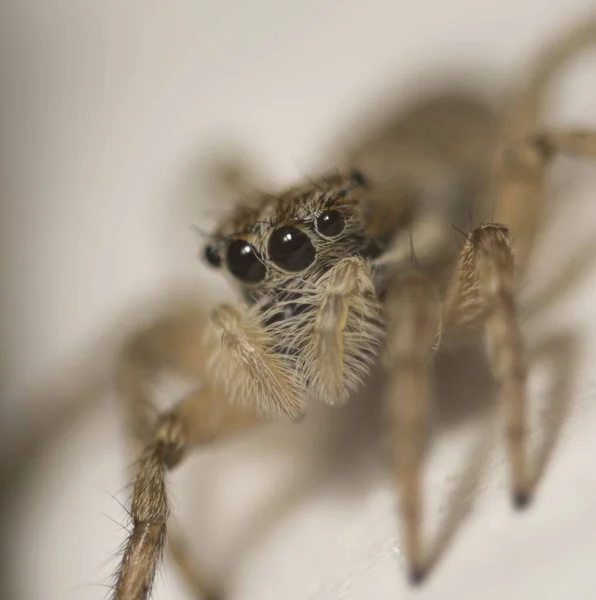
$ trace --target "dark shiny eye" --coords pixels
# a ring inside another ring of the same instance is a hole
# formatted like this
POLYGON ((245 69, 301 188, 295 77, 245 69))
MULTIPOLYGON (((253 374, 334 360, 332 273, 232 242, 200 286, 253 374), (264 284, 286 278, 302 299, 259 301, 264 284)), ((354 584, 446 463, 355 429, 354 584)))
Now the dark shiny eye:
POLYGON ((218 269, 221 265, 222 260, 220 255, 218 251, 212 246, 206 246, 204 249, 204 258, 211 266, 218 269))
POLYGON ((316 253, 315 249, 308 235, 301 231, 295 228, 286 226, 278 229, 273 232, 270 238, 268 248, 270 257, 275 264, 281 268, 290 271, 300 271, 305 269, 314 261, 316 253))
POLYGON ((316 219, 316 229, 322 236, 329 237, 334 237, 340 234, 344 230, 345 222, 343 215, 339 211, 331 210, 323 213, 316 219))
POLYGON ((236 240, 230 243, 227 252, 227 265, 229 270, 234 276, 243 281, 249 283, 256 283, 262 280, 265 276, 266 272, 266 268, 257 256, 254 249, 249 243, 244 240, 236 240))
POLYGON ((368 185, 368 181, 362 172, 358 170, 352 170, 348 176, 349 178, 355 185, 365 187, 368 185))

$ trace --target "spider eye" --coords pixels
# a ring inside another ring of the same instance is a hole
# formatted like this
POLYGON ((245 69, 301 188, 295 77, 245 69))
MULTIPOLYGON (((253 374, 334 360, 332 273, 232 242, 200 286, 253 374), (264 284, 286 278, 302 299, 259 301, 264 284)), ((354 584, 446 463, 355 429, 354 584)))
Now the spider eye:
POLYGON ((345 220, 343 215, 339 211, 331 210, 323 213, 316 219, 316 229, 322 236, 331 238, 340 234, 345 229, 345 220))
POLYGON ((268 248, 271 259, 279 267, 289 271, 300 271, 305 269, 314 261, 316 253, 315 249, 308 235, 298 229, 288 226, 284 226, 274 231, 270 238, 268 248))
POLYGON ((234 240, 228 247, 226 259, 229 271, 236 277, 242 281, 249 283, 256 283, 264 279, 266 272, 266 268, 257 256, 255 251, 251 244, 244 240, 234 240))
POLYGON ((220 268, 222 260, 220 255, 218 251, 212 246, 206 246, 204 249, 204 257, 207 262, 214 268, 220 268))
POLYGON ((367 179, 361 171, 354 169, 349 173, 348 177, 355 185, 365 187, 368 185, 367 179))

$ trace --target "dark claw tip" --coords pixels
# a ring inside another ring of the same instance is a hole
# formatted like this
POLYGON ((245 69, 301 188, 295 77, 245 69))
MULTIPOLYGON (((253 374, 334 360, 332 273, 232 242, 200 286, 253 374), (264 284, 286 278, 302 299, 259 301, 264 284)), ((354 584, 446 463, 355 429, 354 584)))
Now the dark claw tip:
POLYGON ((528 492, 516 492, 513 497, 513 503, 516 510, 522 510, 527 508, 531 501, 531 494, 528 492))
POLYGON ((416 586, 420 585, 424 580, 426 576, 426 572, 421 568, 415 568, 410 571, 409 576, 409 580, 411 585, 416 586))

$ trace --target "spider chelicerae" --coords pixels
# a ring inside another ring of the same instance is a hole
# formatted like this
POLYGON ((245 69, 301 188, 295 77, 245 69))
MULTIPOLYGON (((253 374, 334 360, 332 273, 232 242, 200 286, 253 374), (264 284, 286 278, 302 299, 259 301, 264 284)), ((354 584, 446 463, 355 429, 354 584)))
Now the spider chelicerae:
POLYGON ((411 580, 418 584, 428 570, 421 535, 421 470, 430 399, 428 361, 447 338, 461 336, 473 329, 483 335, 491 368, 499 384, 514 506, 524 508, 533 492, 527 457, 526 412, 527 369, 515 298, 529 260, 544 208, 546 170, 557 155, 596 158, 596 131, 540 129, 547 85, 567 60, 596 39, 596 24, 588 22, 547 49, 508 105, 499 112, 471 95, 447 93, 423 100, 372 133, 345 156, 346 169, 334 168, 317 178, 280 192, 247 194, 205 243, 205 262, 227 275, 238 289, 243 302, 217 306, 207 320, 195 312, 179 314, 134 334, 125 348, 117 382, 142 447, 131 502, 132 531, 126 543, 113 594, 116 600, 147 599, 166 542, 198 595, 215 596, 190 563, 180 533, 166 531, 169 511, 165 477, 192 449, 274 418, 288 417, 297 422, 305 415, 310 398, 340 406, 367 382, 373 364, 379 359, 385 374, 384 397, 394 448, 404 551, 411 580), (199 380, 201 386, 155 420, 149 382, 162 369, 173 369, 199 380), (473 215, 476 226, 455 235, 452 227, 473 215))

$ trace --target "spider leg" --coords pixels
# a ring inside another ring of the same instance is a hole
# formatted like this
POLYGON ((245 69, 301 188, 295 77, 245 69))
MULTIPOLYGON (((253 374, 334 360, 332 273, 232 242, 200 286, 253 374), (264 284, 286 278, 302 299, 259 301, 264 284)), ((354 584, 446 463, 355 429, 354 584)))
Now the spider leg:
MULTIPOLYGON (((177 404, 173 409, 160 417, 138 463, 136 477, 133 489, 130 514, 132 519, 133 529, 126 543, 113 594, 114 600, 145 600, 149 598, 156 570, 161 559, 166 539, 166 531, 169 509, 166 488, 166 472, 177 466, 190 449, 254 426, 259 422, 256 414, 230 407, 222 396, 210 388, 206 387, 200 391, 190 395, 177 404)), ((195 593, 208 597, 208 586, 192 572, 187 561, 187 555, 180 541, 173 545, 181 567, 195 585, 195 593)))
POLYGON ((542 55, 508 111, 499 151, 496 156, 494 177, 489 196, 494 203, 491 219, 492 223, 475 229, 467 239, 454 280, 448 290, 444 307, 444 323, 448 327, 484 322, 486 342, 493 370, 501 385, 501 393, 506 423, 514 502, 520 508, 528 503, 531 493, 525 448, 525 409, 526 377, 525 354, 516 314, 515 297, 520 276, 525 273, 543 213, 546 195, 545 175, 553 160, 559 155, 590 159, 596 159, 596 130, 537 130, 545 110, 548 87, 553 78, 568 61, 580 52, 596 43, 596 19, 589 18, 551 45, 542 55))
POLYGON ((527 264, 535 236, 543 206, 545 172, 554 158, 560 155, 592 159, 596 158, 596 130, 561 130, 533 134, 523 139, 512 147, 503 164, 500 183, 498 187, 493 222, 508 224, 515 241, 516 260, 519 270, 523 272, 527 264))
POLYGON ((508 224, 516 243, 516 260, 520 274, 525 271, 543 213, 547 195, 544 189, 544 171, 557 154, 580 156, 594 156, 594 133, 575 131, 537 135, 550 103, 550 86, 570 60, 596 44, 596 17, 586 19, 549 45, 539 56, 533 68, 525 75, 523 84, 514 96, 506 112, 492 166, 491 184, 487 198, 492 208, 485 216, 488 221, 508 224))
MULTIPOLYGON (((152 403, 152 384, 157 376, 164 371, 173 371, 197 381, 209 381, 207 367, 210 349, 203 342, 205 324, 209 321, 207 312, 197 307, 195 299, 170 302, 168 313, 154 320, 150 326, 135 331, 126 341, 118 366, 116 379, 119 395, 125 407, 131 438, 131 449, 135 457, 142 456, 140 465, 152 465, 153 472, 163 479, 163 468, 158 468, 160 461, 159 456, 147 459, 148 447, 155 443, 156 424, 160 419, 158 408, 152 403)), ((168 549, 175 563, 197 598, 205 595, 207 588, 204 578, 194 566, 182 534, 170 526, 168 533, 168 549)), ((205 404, 207 392, 199 392, 184 402, 215 411, 216 405, 215 397, 208 400, 214 405, 205 404)), ((222 411, 230 410, 227 406, 227 398, 220 394, 219 401, 222 411)), ((124 595, 120 591, 116 598, 126 600, 144 596, 124 595)), ((188 414, 198 420, 212 418, 206 414, 202 417, 195 412, 188 414)), ((151 493, 161 491, 157 484, 151 488, 151 493)), ((225 421, 222 426, 221 435, 225 435, 227 430, 225 421)), ((187 414, 180 408, 177 413, 181 418, 187 414)), ((148 562, 150 557, 144 554, 140 560, 148 562)), ((238 409, 239 418, 243 418, 244 413, 238 409)), ((160 548, 159 555, 150 560, 156 561, 161 554, 160 548)), ((214 411, 215 419, 221 418, 214 411)))
POLYGON ((397 483, 399 488, 400 509, 404 538, 405 554, 411 581, 418 584, 423 578, 425 567, 422 549, 421 514, 421 472, 426 438, 430 399, 428 363, 441 331, 441 309, 435 285, 421 273, 412 272, 393 278, 386 298, 387 336, 384 360, 388 375, 385 397, 393 436, 397 483))
POLYGON ((522 339, 517 322, 515 299, 519 271, 525 267, 533 241, 546 168, 557 154, 585 158, 596 158, 596 131, 576 130, 564 130, 533 134, 514 147, 504 169, 503 179, 496 205, 495 219, 507 225, 485 225, 475 230, 468 239, 462 255, 459 271, 461 278, 448 292, 446 307, 446 324, 459 324, 479 318, 478 309, 484 310, 486 339, 493 369, 502 386, 502 398, 506 421, 508 446, 512 471, 512 482, 515 504, 521 508, 529 502, 531 490, 526 464, 524 427, 525 423, 525 387, 526 371, 522 339), (477 311, 470 310, 470 305, 476 306, 477 311))
POLYGON ((208 318, 208 312, 197 307, 196 298, 186 300, 171 302, 167 313, 156 318, 147 326, 136 330, 125 342, 117 367, 116 384, 126 411, 127 423, 140 445, 139 450, 148 442, 158 415, 158 411, 151 401, 154 378, 165 371, 171 371, 198 381, 208 380, 207 367, 209 349, 203 342, 203 334, 208 318))
POLYGON ((400 487, 400 509, 404 532, 404 548, 411 579, 415 583, 422 581, 427 567, 422 549, 421 473, 430 395, 427 368, 428 359, 437 348, 442 338, 466 327, 483 326, 490 364, 500 386, 500 394, 506 425, 506 440, 511 468, 511 482, 514 504, 520 508, 529 502, 531 481, 527 467, 525 426, 526 382, 526 361, 521 332, 517 320, 515 300, 516 282, 513 241, 507 227, 495 224, 486 224, 474 230, 467 238, 451 281, 441 304, 436 286, 420 273, 411 273, 397 277, 391 282, 386 301, 387 324, 386 363, 388 374, 386 401, 390 411, 392 428, 395 440, 395 453, 398 483, 400 487))
POLYGON ((527 506, 531 494, 526 452, 526 380, 527 370, 524 344, 518 321, 515 297, 517 289, 513 239, 507 226, 496 224, 486 224, 475 229, 466 240, 455 275, 447 291, 443 311, 443 321, 446 329, 482 324, 490 363, 494 374, 500 385, 500 396, 505 420, 506 436, 511 472, 511 483, 514 505, 519 508, 527 506))
MULTIPOLYGON (((549 106, 549 88, 553 80, 570 61, 585 50, 596 44, 596 18, 592 17, 583 20, 560 36, 540 52, 535 63, 529 72, 524 74, 524 81, 518 92, 513 97, 507 110, 506 119, 501 133, 500 144, 500 151, 506 151, 513 143, 536 130, 549 106)), ((497 159, 503 158, 501 154, 497 159)))

